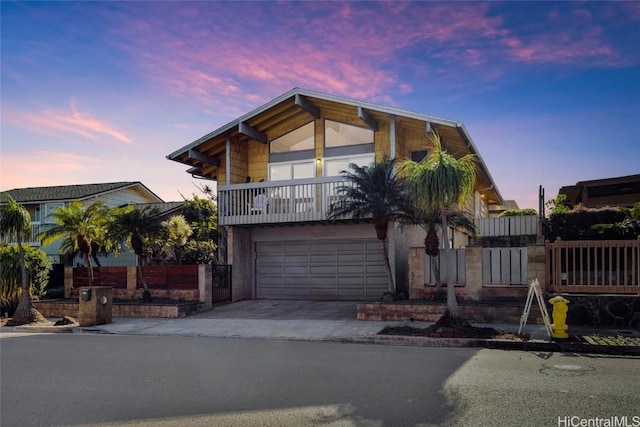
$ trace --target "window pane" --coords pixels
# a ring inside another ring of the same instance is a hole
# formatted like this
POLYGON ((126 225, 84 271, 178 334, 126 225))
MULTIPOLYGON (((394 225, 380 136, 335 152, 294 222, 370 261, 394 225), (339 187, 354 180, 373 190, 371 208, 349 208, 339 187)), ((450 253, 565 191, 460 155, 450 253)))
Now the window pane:
POLYGON ((363 144, 369 144, 374 142, 374 133, 372 130, 364 128, 337 122, 325 120, 325 147, 338 147, 363 144))
POLYGON ((307 124, 271 141, 270 144, 270 153, 284 153, 293 151, 308 150, 314 149, 314 121, 307 124))
POLYGON ((325 176, 340 176, 342 171, 349 171, 349 164, 353 163, 359 166, 363 166, 371 164, 374 160, 373 154, 367 154, 369 155, 346 157, 333 159, 329 158, 325 159, 325 176))
POLYGON ((291 164, 274 164, 276 165, 271 165, 270 170, 270 181, 287 180, 291 179, 291 164))
POLYGON ((291 166, 293 166, 293 179, 297 179, 314 178, 315 174, 315 162, 308 162, 306 163, 295 163, 291 166))

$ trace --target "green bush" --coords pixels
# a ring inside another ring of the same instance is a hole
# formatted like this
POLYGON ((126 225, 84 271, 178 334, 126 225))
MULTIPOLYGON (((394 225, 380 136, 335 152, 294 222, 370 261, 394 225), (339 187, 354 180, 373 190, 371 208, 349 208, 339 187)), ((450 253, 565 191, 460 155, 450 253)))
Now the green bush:
POLYGON ((522 209, 510 209, 506 210, 499 215, 499 217, 520 216, 536 216, 538 215, 536 210, 531 208, 526 208, 522 209))
POLYGON ((628 239, 634 239, 637 237, 622 235, 611 230, 598 231, 594 226, 600 224, 613 224, 621 222, 625 218, 625 214, 617 208, 608 207, 599 209, 584 208, 583 206, 579 206, 568 212, 557 212, 550 216, 546 222, 545 227, 545 238, 553 242, 559 237, 563 240, 605 240, 628 239))
MULTIPOLYGON (((5 245, 0 247, 0 303, 3 312, 14 310, 20 293, 21 285, 20 259, 17 245, 5 245)), ((49 278, 49 272, 50 262, 42 250, 33 248, 28 246, 24 246, 27 275, 30 282, 30 294, 33 299, 38 299, 45 293, 49 278)))

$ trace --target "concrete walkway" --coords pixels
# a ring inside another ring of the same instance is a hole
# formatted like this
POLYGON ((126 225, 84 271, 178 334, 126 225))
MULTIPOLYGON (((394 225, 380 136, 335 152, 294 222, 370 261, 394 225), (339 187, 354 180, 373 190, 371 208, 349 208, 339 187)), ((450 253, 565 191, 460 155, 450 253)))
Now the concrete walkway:
MULTIPOLYGON (((356 320, 357 302, 331 301, 264 300, 246 300, 236 303, 218 306, 209 311, 179 319, 153 318, 114 318, 113 323, 88 327, 73 327, 66 330, 76 333, 95 333, 161 336, 166 335, 211 337, 226 338, 303 340, 423 346, 438 346, 479 347, 534 350, 589 351, 590 347, 567 346, 562 341, 550 342, 543 325, 526 325, 522 331, 530 333, 531 341, 483 340, 475 339, 377 335, 385 326, 405 326, 425 328, 432 324, 427 322, 361 321, 356 320)), ((584 335, 595 334, 613 336, 622 335, 640 337, 640 330, 601 328, 570 327, 569 334, 574 335, 584 335)), ((1 332, 51 332, 49 328, 24 326, 11 328, 3 327, 1 332)), ((516 333, 520 325, 512 324, 473 324, 480 327, 490 327, 516 333)), ((595 348, 595 352, 603 348, 595 348)))

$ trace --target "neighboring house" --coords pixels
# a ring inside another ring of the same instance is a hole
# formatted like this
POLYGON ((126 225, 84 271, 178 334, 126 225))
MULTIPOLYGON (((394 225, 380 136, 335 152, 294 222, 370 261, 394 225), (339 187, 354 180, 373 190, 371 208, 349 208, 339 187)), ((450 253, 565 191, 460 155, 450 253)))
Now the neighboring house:
MULTIPOLYGON (((166 204, 155 194, 140 182, 115 182, 111 183, 85 184, 42 187, 20 188, 3 191, 9 194, 29 211, 32 221, 32 237, 28 244, 35 247, 40 247, 54 263, 61 263, 59 251, 60 241, 55 242, 50 245, 42 247, 40 241, 35 237, 51 225, 50 214, 54 208, 67 206, 74 201, 79 201, 89 205, 101 199, 109 208, 129 204, 151 203, 155 204, 170 205, 171 210, 176 207, 171 204, 166 204)), ((135 265, 135 256, 125 251, 117 258, 113 256, 99 258, 102 265, 135 265)))
POLYGON ((591 208, 598 208, 608 206, 622 206, 631 207, 636 203, 640 203, 640 174, 634 175, 577 182, 575 185, 561 187, 559 193, 567 196, 568 205, 572 208, 578 204, 582 204, 586 207, 591 208))
MULTIPOLYGON (((191 166, 187 172, 196 176, 217 181, 219 225, 227 227, 227 260, 233 267, 233 301, 248 298, 283 298, 368 300, 380 298, 389 286, 380 246, 372 225, 365 220, 326 220, 327 209, 337 196, 336 187, 344 182, 340 172, 347 169, 350 163, 366 165, 387 155, 393 158, 421 160, 431 147, 427 133, 433 129, 440 134, 445 149, 457 157, 473 152, 479 158, 477 187, 466 208, 474 217, 487 217, 491 205, 503 203, 503 199, 464 125, 459 122, 296 88, 168 155, 168 159, 191 166)), ((408 246, 421 246, 425 233, 417 227, 403 227, 393 223, 389 231, 390 254, 398 291, 406 291, 408 279, 407 266, 408 246)), ((454 239, 454 247, 468 244, 466 236, 456 232, 454 239)))
POLYGON ((519 209, 519 206, 515 200, 504 200, 504 203, 500 205, 489 205, 489 217, 493 218, 498 217, 505 211, 510 210, 519 209))

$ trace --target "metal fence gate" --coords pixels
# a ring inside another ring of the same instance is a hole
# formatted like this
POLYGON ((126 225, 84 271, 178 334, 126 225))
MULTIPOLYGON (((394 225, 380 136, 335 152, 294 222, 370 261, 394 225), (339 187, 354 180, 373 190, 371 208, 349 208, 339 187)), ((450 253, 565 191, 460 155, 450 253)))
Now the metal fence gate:
POLYGON ((212 303, 216 303, 229 301, 230 303, 232 299, 232 265, 212 265, 212 303))

